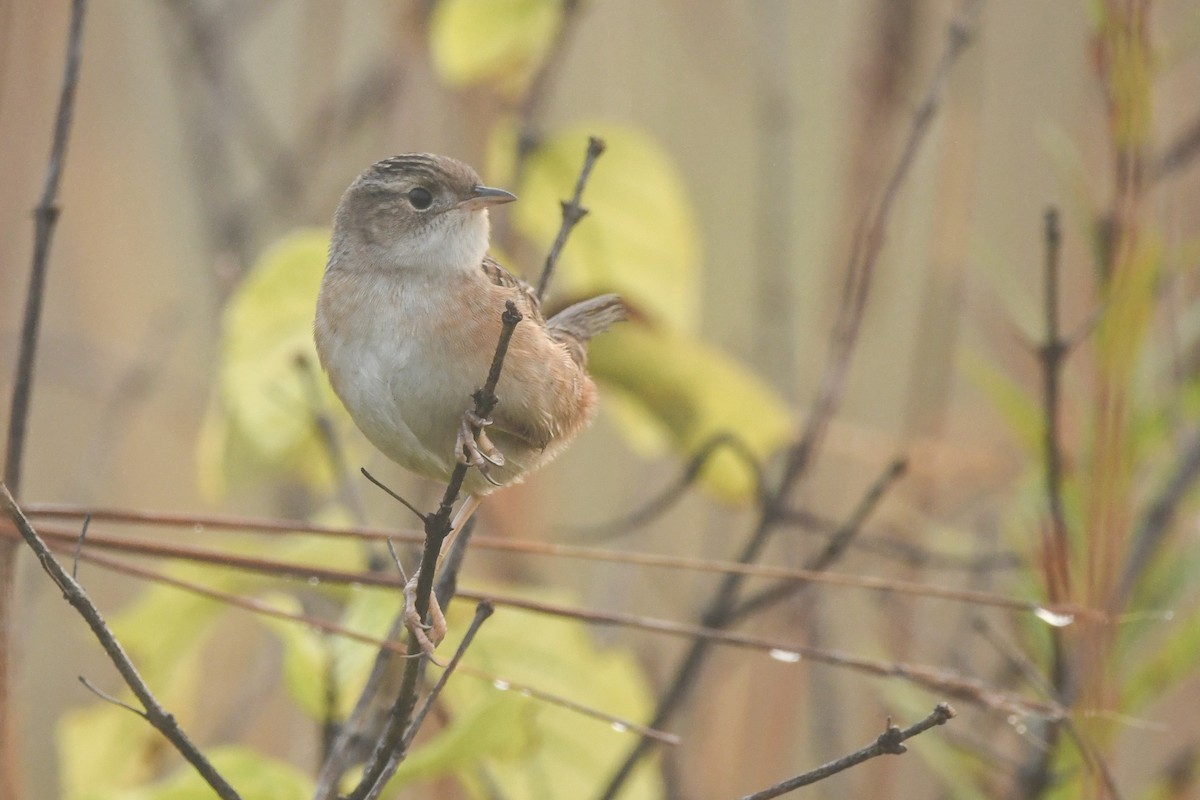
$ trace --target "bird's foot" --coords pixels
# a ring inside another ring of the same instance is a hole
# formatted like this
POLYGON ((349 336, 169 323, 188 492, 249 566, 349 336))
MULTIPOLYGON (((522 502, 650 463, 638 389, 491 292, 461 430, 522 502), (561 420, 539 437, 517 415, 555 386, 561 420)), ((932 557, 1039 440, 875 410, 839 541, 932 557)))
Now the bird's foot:
POLYGON ((418 574, 414 574, 404 587, 405 613, 405 626, 415 638, 424 653, 432 658, 436 647, 446 635, 447 624, 435 594, 430 594, 430 624, 426 625, 416 610, 416 593, 418 574))
POLYGON ((505 458, 486 435, 486 428, 492 424, 492 420, 482 417, 469 410, 464 413, 456 443, 455 452, 460 463, 476 467, 487 481, 497 486, 501 485, 489 475, 489 466, 502 467, 505 463, 505 458))

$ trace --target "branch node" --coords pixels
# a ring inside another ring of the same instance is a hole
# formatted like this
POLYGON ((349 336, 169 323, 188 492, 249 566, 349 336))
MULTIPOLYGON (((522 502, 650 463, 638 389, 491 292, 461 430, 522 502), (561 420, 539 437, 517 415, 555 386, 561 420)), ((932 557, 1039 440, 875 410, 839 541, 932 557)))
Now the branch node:
POLYGON ((893 754, 898 755, 907 752, 907 747, 903 744, 902 733, 901 729, 897 726, 889 723, 884 732, 878 736, 876 742, 881 751, 886 754, 893 754))

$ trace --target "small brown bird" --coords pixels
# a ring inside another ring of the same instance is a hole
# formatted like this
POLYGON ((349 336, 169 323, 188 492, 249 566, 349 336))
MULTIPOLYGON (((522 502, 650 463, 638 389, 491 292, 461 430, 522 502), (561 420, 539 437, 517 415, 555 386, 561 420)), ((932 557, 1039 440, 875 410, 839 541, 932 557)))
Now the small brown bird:
POLYGON ((585 368, 587 341, 627 315, 620 298, 609 294, 578 303, 545 321, 534 291, 487 255, 490 227, 488 207, 517 199, 510 192, 484 186, 474 169, 452 158, 428 154, 407 154, 380 161, 361 174, 346 191, 335 214, 332 242, 316 310, 315 338, 320 360, 335 390, 361 431, 386 456, 415 473, 444 482, 458 461, 475 465, 463 486, 468 496, 454 519, 456 533, 484 496, 498 487, 516 482, 557 455, 593 417, 597 391, 585 368), (501 312, 511 299, 525 317, 513 334, 496 393, 501 400, 490 421, 474 418, 472 395, 484 383, 501 331, 501 312))

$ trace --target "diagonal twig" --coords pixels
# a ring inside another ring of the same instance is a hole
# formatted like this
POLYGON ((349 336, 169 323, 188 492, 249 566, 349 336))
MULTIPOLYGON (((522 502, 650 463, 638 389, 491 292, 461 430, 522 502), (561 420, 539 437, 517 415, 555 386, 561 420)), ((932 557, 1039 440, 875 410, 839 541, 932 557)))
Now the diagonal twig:
POLYGON ((956 715, 954 709, 946 703, 940 703, 926 718, 902 730, 889 722, 888 726, 873 743, 853 753, 763 790, 745 796, 740 800, 770 800, 829 777, 878 756, 888 754, 902 754, 907 751, 902 742, 932 728, 944 724, 956 715))
POLYGON ((485 600, 478 603, 475 615, 456 651, 440 677, 425 699, 420 709, 415 713, 404 734, 399 748, 391 757, 386 768, 373 789, 367 796, 367 800, 375 800, 386 787, 386 785, 405 756, 424 720, 451 676, 458 667, 464 654, 482 625, 494 612, 492 604, 485 600))
POLYGON ((142 706, 144 712, 138 712, 174 746, 222 800, 239 800, 239 795, 215 769, 199 749, 192 743, 173 716, 157 700, 83 588, 60 564, 30 524, 5 484, 0 481, 0 508, 10 518, 29 546, 36 554, 44 570, 62 591, 65 598, 87 623, 117 669, 142 706))
POLYGON ((815 575, 811 583, 784 579, 743 600, 728 613, 731 621, 743 619, 762 609, 794 596, 815 583, 827 582, 823 571, 836 561, 861 530, 867 519, 873 512, 888 490, 904 471, 904 461, 898 460, 891 464, 868 489, 853 512, 821 551, 805 564, 805 571, 815 575))

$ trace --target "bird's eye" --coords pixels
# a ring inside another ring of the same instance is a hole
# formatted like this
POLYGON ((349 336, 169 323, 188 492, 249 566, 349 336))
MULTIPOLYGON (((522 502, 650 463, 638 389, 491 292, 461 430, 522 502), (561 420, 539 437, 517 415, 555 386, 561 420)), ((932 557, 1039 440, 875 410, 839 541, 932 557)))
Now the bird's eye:
POLYGON ((426 189, 421 187, 417 187, 410 190, 407 194, 407 196, 412 206, 417 210, 425 210, 429 208, 433 200, 432 194, 426 189))

